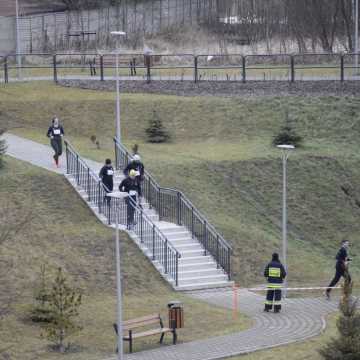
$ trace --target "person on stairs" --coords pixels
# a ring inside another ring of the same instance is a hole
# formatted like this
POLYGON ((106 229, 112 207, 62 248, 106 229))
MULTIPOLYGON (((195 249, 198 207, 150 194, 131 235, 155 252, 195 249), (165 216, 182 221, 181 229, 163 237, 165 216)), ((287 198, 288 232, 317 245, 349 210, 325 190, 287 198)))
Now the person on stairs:
POLYGON ((349 241, 344 239, 342 242, 341 247, 338 251, 336 257, 336 263, 335 267, 336 271, 334 276, 328 287, 325 292, 325 295, 328 300, 330 300, 330 293, 332 289, 331 288, 335 286, 339 281, 341 277, 348 278, 348 279, 351 284, 351 278, 350 274, 348 270, 348 264, 352 259, 348 257, 348 249, 350 245, 349 241))
POLYGON ((124 175, 127 176, 131 170, 133 170, 137 171, 137 173, 136 180, 138 181, 140 188, 142 184, 142 182, 144 179, 144 166, 142 162, 141 163, 141 158, 138 154, 134 154, 133 157, 133 159, 127 166, 124 170, 124 175))
MULTIPOLYGON (((113 183, 114 169, 111 162, 111 159, 107 159, 105 160, 105 164, 101 169, 99 175, 99 176, 103 183, 105 192, 108 193, 113 191, 113 183)), ((107 204, 110 205, 111 198, 105 195, 104 202, 106 197, 107 204)))
POLYGON ((136 178, 139 175, 138 172, 133 169, 132 168, 129 172, 127 177, 120 183, 119 188, 119 192, 128 192, 128 197, 126 197, 127 211, 127 229, 132 231, 134 224, 135 206, 137 205, 138 201, 141 196, 141 188, 139 183, 136 178))
POLYGON ((64 135, 64 130, 62 126, 61 126, 57 117, 52 118, 52 123, 47 132, 47 137, 49 137, 51 146, 54 150, 55 153, 53 157, 55 161, 56 166, 59 167, 59 158, 62 154, 62 138, 64 135))
POLYGON ((274 312, 279 313, 281 309, 281 300, 282 296, 281 287, 284 280, 286 276, 286 272, 284 268, 279 259, 278 253, 273 253, 271 262, 265 267, 264 275, 267 279, 268 283, 267 288, 268 288, 266 296, 265 306, 264 311, 269 312, 274 306, 274 312))

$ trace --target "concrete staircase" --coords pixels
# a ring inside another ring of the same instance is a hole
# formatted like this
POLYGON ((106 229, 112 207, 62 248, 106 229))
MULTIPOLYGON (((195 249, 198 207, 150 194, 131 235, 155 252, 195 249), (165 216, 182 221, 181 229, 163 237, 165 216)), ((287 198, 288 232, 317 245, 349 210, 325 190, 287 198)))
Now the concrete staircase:
MULTIPOLYGON (((158 262, 151 259, 150 252, 141 242, 134 232, 126 230, 125 226, 120 226, 121 229, 127 232, 166 280, 172 285, 174 289, 179 291, 226 287, 232 286, 233 282, 229 281, 227 276, 221 268, 217 268, 216 262, 210 254, 205 254, 205 250, 198 240, 192 237, 191 233, 184 227, 169 222, 159 221, 159 217, 155 210, 149 207, 148 203, 142 200, 143 211, 147 216, 161 231, 165 236, 170 244, 180 253, 178 272, 178 286, 175 285, 175 280, 165 274, 163 268, 158 262)), ((108 226, 107 218, 102 214, 99 213, 97 206, 88 201, 88 197, 86 191, 77 185, 75 179, 70 175, 65 175, 70 183, 99 219, 101 221, 108 226)), ((116 172, 114 179, 114 192, 118 189, 120 183, 124 177, 121 172, 116 172)), ((100 169, 100 164, 91 162, 89 164, 96 174, 100 169)), ((115 227, 112 223, 110 226, 115 227)))

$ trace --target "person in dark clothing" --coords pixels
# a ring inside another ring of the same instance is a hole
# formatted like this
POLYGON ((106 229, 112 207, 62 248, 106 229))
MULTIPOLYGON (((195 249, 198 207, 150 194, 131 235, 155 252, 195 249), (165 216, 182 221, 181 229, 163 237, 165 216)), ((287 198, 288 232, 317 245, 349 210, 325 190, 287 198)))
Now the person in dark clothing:
POLYGON ((51 145, 54 150, 55 153, 53 157, 55 161, 56 166, 59 167, 59 157, 61 156, 62 152, 62 138, 64 135, 64 131, 63 127, 59 124, 59 121, 57 117, 52 118, 52 123, 47 132, 47 136, 51 139, 50 141, 51 145))
POLYGON ((330 293, 332 289, 331 288, 335 286, 339 281, 341 277, 347 277, 350 283, 351 281, 351 277, 348 271, 348 267, 347 265, 350 260, 351 262, 351 258, 348 257, 348 251, 349 245, 350 245, 348 240, 343 240, 342 243, 341 247, 337 253, 336 258, 336 264, 335 268, 336 270, 334 278, 332 280, 328 286, 326 290, 325 295, 327 299, 330 299, 330 293))
POLYGON ((141 188, 139 182, 135 179, 138 174, 134 169, 131 169, 127 177, 120 183, 119 188, 119 192, 128 192, 128 197, 126 197, 127 211, 127 229, 132 229, 134 225, 135 204, 137 204, 138 200, 141 195, 141 188))
MULTIPOLYGON (((108 193, 113 191, 113 182, 114 170, 111 161, 111 159, 107 159, 105 160, 105 164, 101 169, 99 175, 99 176, 103 183, 105 192, 108 193)), ((106 199, 109 206, 111 199, 111 198, 107 196, 106 197, 106 199)))
POLYGON ((134 170, 138 172, 138 176, 137 174, 136 179, 140 185, 142 180, 143 182, 144 176, 144 166, 139 155, 137 154, 136 153, 133 157, 133 159, 127 166, 124 170, 124 175, 128 176, 127 175, 129 174, 130 170, 134 170))
POLYGON ((281 299, 282 295, 281 290, 281 285, 286 276, 286 272, 284 268, 279 259, 279 255, 276 253, 272 253, 272 260, 266 267, 264 272, 264 276, 266 277, 268 282, 266 298, 264 311, 268 312, 274 307, 274 312, 276 313, 280 312, 281 308, 281 299))

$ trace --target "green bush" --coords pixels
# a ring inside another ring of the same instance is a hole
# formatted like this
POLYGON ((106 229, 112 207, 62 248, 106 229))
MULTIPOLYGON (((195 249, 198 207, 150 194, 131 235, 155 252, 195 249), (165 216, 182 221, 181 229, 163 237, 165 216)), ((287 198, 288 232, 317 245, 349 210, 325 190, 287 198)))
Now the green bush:
POLYGON ((292 122, 289 116, 288 112, 286 112, 285 117, 285 124, 280 130, 278 134, 274 136, 272 143, 275 146, 285 144, 289 145, 293 145, 296 147, 301 147, 303 142, 303 138, 298 134, 296 132, 294 128, 291 123, 292 122))
POLYGON ((170 140, 170 136, 168 132, 163 125, 162 121, 161 120, 158 116, 155 110, 153 112, 153 117, 149 120, 149 124, 147 130, 146 128, 147 141, 151 143, 162 143, 167 142, 170 140))

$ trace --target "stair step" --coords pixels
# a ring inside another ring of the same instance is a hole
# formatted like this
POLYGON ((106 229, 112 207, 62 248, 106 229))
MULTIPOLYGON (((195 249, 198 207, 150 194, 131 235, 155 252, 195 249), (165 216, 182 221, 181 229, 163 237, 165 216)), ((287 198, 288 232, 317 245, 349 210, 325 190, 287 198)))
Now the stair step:
POLYGON ((208 282, 185 285, 181 284, 175 288, 177 289, 175 290, 182 291, 188 291, 205 289, 218 288, 230 287, 234 285, 232 281, 217 281, 213 282, 208 282))
POLYGON ((173 232, 169 233, 165 231, 161 231, 166 235, 169 240, 181 238, 191 238, 191 234, 187 231, 181 232, 173 232))
POLYGON ((209 268, 201 269, 189 270, 183 271, 179 269, 179 279, 192 278, 205 277, 209 276, 224 275, 224 274, 220 269, 214 268, 209 268))
POLYGON ((174 247, 175 247, 188 244, 198 244, 199 246, 199 242, 190 238, 191 239, 178 239, 174 240, 176 239, 171 240, 172 245, 174 245, 174 247))
POLYGON ((213 260, 209 255, 207 256, 201 255, 203 256, 197 256, 181 257, 179 261, 179 266, 187 264, 193 264, 206 263, 213 262, 213 260))
POLYGON ((182 250, 180 253, 182 258, 193 257, 204 255, 204 249, 196 249, 194 250, 182 250))
POLYGON ((188 250, 193 250, 193 251, 197 250, 204 251, 204 249, 198 244, 200 243, 184 244, 176 244, 176 245, 172 243, 173 246, 180 252, 182 252, 188 250))
POLYGON ((212 261, 208 261, 210 262, 198 263, 180 264, 179 265, 179 272, 194 271, 199 270, 204 270, 217 269, 216 264, 212 261))

